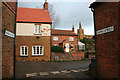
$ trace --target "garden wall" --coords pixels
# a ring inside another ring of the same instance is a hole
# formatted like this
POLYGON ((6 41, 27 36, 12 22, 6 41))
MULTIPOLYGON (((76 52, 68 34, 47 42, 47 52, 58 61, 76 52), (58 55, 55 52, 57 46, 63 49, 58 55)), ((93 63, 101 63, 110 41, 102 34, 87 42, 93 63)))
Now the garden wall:
POLYGON ((60 61, 65 60, 69 61, 67 60, 79 60, 84 59, 85 52, 84 54, 84 52, 80 52, 70 53, 65 53, 57 52, 59 53, 52 52, 51 55, 51 61, 59 60, 60 61))

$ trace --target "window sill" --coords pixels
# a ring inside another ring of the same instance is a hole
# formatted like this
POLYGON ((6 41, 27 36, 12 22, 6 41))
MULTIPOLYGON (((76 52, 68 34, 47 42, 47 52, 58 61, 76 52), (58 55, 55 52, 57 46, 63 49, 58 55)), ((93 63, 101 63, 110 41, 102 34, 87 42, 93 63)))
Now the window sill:
POLYGON ((71 42, 75 42, 73 41, 68 41, 71 42))
POLYGON ((55 41, 54 39, 53 41, 55 41))
POLYGON ((25 56, 20 55, 20 57, 28 57, 28 54, 27 56, 23 55, 25 56))
POLYGON ((34 57, 41 56, 45 56, 43 55, 31 55, 34 57))
POLYGON ((42 35, 42 33, 34 33, 34 35, 42 35))

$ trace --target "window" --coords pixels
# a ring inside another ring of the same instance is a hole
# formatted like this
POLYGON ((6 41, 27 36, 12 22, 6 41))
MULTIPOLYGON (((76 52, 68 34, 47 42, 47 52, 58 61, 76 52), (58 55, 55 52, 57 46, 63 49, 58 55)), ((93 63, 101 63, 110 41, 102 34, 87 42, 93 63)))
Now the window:
POLYGON ((74 41, 73 38, 74 37, 69 37, 69 41, 74 41))
POLYGON ((28 56, 28 46, 21 46, 20 49, 20 56, 28 56))
POLYGON ((58 37, 53 37, 53 41, 58 41, 58 37))
POLYGON ((35 34, 40 34, 41 32, 41 25, 35 25, 35 34))
POLYGON ((45 47, 41 46, 32 46, 32 55, 43 55, 44 53, 43 54, 44 50, 43 52, 44 49, 43 48, 45 47))

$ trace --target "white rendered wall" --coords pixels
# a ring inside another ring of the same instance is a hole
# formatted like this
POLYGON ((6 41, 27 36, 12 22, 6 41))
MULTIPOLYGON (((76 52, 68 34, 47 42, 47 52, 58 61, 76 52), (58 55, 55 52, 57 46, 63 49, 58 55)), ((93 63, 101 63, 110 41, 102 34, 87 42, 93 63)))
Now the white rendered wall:
POLYGON ((39 34, 35 34, 35 24, 33 23, 17 23, 16 30, 16 36, 51 36, 51 25, 49 24, 41 24, 41 33, 39 34))

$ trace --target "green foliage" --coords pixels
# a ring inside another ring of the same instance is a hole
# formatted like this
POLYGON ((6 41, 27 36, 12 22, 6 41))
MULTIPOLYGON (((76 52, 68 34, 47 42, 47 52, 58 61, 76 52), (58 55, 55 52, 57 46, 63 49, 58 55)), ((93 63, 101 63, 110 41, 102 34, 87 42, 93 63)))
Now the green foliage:
POLYGON ((80 39, 81 42, 85 44, 85 47, 86 51, 90 50, 94 50, 95 48, 94 43, 95 45, 95 43, 94 39, 84 38, 85 39, 80 39))
POLYGON ((90 44, 90 45, 94 44, 94 40, 92 39, 86 38, 82 38, 84 39, 80 39, 81 42, 85 44, 90 44))
POLYGON ((51 46, 51 52, 64 52, 64 49, 60 46, 51 46))

